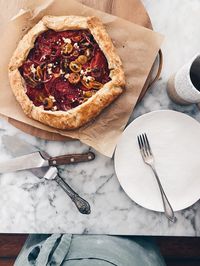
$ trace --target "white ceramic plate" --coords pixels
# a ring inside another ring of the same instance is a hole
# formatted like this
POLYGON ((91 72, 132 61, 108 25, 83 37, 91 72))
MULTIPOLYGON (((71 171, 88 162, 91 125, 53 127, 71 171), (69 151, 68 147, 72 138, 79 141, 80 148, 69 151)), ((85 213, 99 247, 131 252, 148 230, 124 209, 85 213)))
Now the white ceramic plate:
POLYGON ((137 203, 145 208, 157 211, 163 211, 163 207, 159 190, 156 180, 149 166, 143 162, 138 146, 137 139, 137 135, 146 132, 155 158, 155 163, 157 171, 164 189, 172 206, 175 211, 183 209, 190 206, 200 198, 200 124, 194 119, 182 113, 168 110, 161 110, 148 113, 134 120, 125 130, 117 146, 115 154, 115 168, 117 176, 122 187, 129 197, 137 203))

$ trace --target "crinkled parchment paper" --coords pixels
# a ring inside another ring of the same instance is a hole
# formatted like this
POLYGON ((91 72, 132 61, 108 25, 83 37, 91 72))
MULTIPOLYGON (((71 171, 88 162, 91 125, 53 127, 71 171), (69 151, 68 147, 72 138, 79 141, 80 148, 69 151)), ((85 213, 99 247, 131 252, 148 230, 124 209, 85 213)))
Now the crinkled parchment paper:
POLYGON ((163 38, 160 34, 122 19, 103 12, 98 11, 81 4, 73 0, 68 1, 64 0, 39 0, 35 1, 30 1, 29 6, 24 7, 7 23, 0 26, 1 39, 0 46, 1 53, 0 84, 0 113, 5 116, 12 118, 37 128, 56 133, 73 138, 79 139, 83 142, 91 146, 103 154, 110 157, 112 156, 116 145, 121 134, 131 114, 150 71, 162 42, 163 38), (12 93, 9 83, 7 71, 8 62, 19 41, 28 30, 45 15, 72 15, 95 16, 99 17, 103 22, 122 60, 126 77, 126 90, 118 99, 101 113, 96 119, 80 129, 72 131, 57 130, 42 124, 26 117, 23 112, 12 93))

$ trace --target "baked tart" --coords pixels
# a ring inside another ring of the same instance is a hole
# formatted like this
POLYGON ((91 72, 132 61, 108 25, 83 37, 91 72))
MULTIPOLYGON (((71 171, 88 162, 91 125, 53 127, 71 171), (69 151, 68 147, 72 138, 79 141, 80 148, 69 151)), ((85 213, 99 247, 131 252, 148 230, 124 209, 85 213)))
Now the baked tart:
POLYGON ((25 114, 29 117, 55 128, 62 129, 75 129, 80 127, 94 118, 107 106, 111 104, 124 90, 125 80, 121 61, 119 57, 116 53, 113 44, 102 23, 98 18, 94 17, 64 16, 45 16, 27 33, 19 43, 9 63, 9 77, 12 90, 17 100, 20 104, 25 114))

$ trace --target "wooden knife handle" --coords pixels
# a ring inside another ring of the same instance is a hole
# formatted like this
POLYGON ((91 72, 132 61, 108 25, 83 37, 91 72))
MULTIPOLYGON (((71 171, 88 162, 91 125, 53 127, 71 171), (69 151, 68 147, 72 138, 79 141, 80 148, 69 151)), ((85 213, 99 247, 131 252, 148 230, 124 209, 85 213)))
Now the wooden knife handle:
POLYGON ((94 160, 95 156, 95 154, 91 152, 87 152, 89 153, 77 154, 61 155, 62 156, 53 157, 49 159, 49 165, 51 166, 55 166, 69 164, 73 163, 86 162, 94 160))

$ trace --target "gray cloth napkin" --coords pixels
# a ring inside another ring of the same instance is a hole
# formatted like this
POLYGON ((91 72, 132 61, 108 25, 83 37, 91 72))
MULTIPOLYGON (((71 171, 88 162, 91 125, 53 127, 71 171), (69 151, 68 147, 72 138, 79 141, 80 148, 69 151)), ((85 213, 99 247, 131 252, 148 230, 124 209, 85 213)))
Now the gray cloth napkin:
POLYGON ((153 243, 139 237, 125 237, 101 235, 86 235, 54 234, 52 235, 30 235, 18 257, 14 265, 15 266, 60 266, 58 265, 67 266, 109 266, 113 265, 120 266, 164 266, 165 264, 157 249, 153 243))

